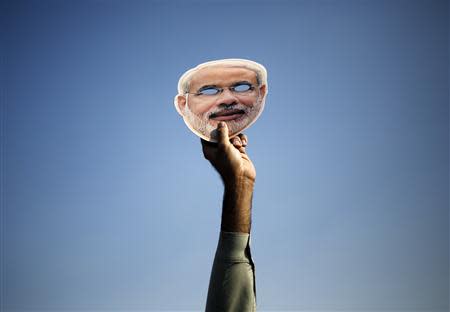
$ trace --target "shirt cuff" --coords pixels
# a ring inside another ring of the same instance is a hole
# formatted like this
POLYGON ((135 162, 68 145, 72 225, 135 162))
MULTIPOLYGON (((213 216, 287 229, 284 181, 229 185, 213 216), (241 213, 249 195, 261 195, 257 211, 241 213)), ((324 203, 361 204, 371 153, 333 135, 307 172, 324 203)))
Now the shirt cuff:
POLYGON ((227 262, 244 262, 249 263, 251 262, 250 249, 250 234, 246 233, 234 232, 227 232, 221 231, 220 234, 219 241, 216 253, 216 260, 227 262))

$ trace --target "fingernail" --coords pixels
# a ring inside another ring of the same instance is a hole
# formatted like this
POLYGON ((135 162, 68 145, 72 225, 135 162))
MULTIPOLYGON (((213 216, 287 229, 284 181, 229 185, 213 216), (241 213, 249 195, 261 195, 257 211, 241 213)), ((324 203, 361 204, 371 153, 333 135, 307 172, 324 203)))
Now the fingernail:
POLYGON ((223 122, 219 122, 218 127, 224 127, 225 125, 225 123, 223 122))

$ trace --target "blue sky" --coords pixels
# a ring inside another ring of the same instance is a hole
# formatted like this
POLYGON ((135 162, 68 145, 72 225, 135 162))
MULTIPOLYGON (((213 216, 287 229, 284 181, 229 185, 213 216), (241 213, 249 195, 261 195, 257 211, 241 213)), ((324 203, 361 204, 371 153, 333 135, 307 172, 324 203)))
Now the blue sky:
POLYGON ((2 304, 3 311, 203 310, 220 224, 222 188, 218 175, 202 156, 199 138, 189 131, 172 105, 179 76, 189 68, 206 61, 225 58, 248 58, 263 64, 268 70, 269 92, 263 114, 246 133, 249 138, 248 152, 258 170, 253 203, 252 250, 255 262, 259 310, 410 310, 449 311, 449 157, 448 2, 439 0, 343 1, 49 1, 4 1, 2 128, 2 304))

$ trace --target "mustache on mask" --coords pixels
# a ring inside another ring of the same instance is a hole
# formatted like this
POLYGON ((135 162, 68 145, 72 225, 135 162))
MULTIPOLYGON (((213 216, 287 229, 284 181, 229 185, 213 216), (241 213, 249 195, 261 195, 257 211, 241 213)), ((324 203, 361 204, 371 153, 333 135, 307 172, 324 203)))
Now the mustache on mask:
POLYGON ((250 111, 253 106, 252 107, 246 106, 242 104, 238 104, 234 105, 231 105, 227 107, 223 108, 213 109, 215 110, 207 113, 207 118, 215 117, 216 115, 220 115, 229 111, 236 110, 243 111, 245 115, 246 114, 250 111))

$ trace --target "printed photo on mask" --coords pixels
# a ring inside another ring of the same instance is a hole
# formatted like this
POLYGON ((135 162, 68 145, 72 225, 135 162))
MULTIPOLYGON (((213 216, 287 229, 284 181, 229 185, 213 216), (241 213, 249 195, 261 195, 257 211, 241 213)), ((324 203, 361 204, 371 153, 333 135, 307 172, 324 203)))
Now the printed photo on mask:
POLYGON ((219 122, 224 121, 228 126, 230 138, 240 133, 256 121, 263 110, 268 89, 267 84, 267 70, 260 64, 246 59, 224 59, 203 63, 187 71, 180 77, 178 85, 178 93, 175 97, 174 103, 177 110, 190 130, 200 137, 207 141, 216 142, 216 129, 219 122))

